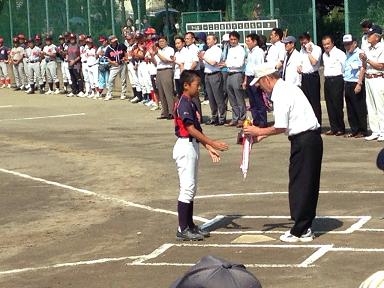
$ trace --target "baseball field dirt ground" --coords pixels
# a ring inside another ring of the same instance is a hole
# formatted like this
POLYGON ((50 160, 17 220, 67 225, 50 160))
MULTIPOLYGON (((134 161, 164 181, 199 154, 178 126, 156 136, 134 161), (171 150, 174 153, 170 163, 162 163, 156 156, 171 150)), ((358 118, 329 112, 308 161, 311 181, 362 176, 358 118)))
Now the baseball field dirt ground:
MULTIPOLYGON (((173 122, 168 120, 157 120, 160 111, 150 111, 146 106, 119 99, 104 101, 66 97, 62 95, 28 95, 8 89, 0 89, 0 287, 9 288, 93 287, 166 288, 201 258, 210 254, 245 265, 261 282, 265 288, 327 287, 346 288, 358 287, 363 280, 376 271, 384 269, 384 174, 376 168, 376 157, 383 143, 332 136, 323 136, 324 148, 318 215, 313 227, 317 237, 310 243, 287 244, 279 241, 279 236, 290 228, 287 187, 288 181, 289 141, 285 135, 271 137, 253 146, 247 180, 243 181, 240 169, 241 146, 236 144, 238 128, 202 126, 207 135, 228 142, 231 148, 222 154, 221 163, 211 164, 208 154, 202 149, 199 170, 199 187, 195 205, 196 222, 212 230, 211 237, 199 242, 178 242, 175 238, 177 223, 176 207, 178 190, 178 180, 172 151, 175 140, 173 122)), ((323 114, 325 127, 328 123, 325 108, 323 114)), ((206 117, 209 110, 208 106, 203 106, 206 117)))

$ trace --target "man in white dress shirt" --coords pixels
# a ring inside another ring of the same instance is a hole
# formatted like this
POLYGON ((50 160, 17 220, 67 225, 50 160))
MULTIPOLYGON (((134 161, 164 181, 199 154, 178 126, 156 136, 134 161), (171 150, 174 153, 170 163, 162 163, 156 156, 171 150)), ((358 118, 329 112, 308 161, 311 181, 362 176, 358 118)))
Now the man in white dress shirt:
MULTIPOLYGON (((192 70, 199 71, 200 74, 200 61, 198 55, 199 51, 200 51, 199 47, 195 44, 196 40, 196 35, 192 32, 188 32, 184 35, 186 54, 184 65, 184 70, 192 70)), ((202 120, 202 112, 201 103, 199 97, 193 97, 192 100, 197 106, 198 111, 200 114, 202 120)))
POLYGON ((301 47, 300 53, 302 57, 301 61, 302 61, 301 71, 302 77, 301 86, 302 90, 306 96, 310 103, 313 109, 318 121, 321 126, 322 122, 322 114, 320 98, 320 76, 318 71, 320 66, 322 51, 320 47, 312 42, 310 34, 306 32, 299 36, 301 47))
POLYGON ((243 72, 245 61, 245 50, 239 43, 240 38, 240 34, 236 31, 232 31, 229 35, 230 47, 228 50, 227 58, 224 65, 228 68, 228 75, 226 87, 230 104, 232 108, 232 119, 229 123, 225 124, 228 127, 234 126, 241 127, 246 117, 246 106, 244 96, 244 91, 241 87, 244 79, 243 72))
POLYGON ((256 137, 257 142, 269 136, 284 133, 287 135, 291 143, 291 150, 289 168, 289 197, 290 215, 294 223, 292 228, 280 237, 280 240, 284 242, 308 242, 313 240, 314 236, 311 228, 313 220, 315 219, 319 193, 320 178, 323 149, 323 144, 319 129, 320 126, 310 104, 300 88, 281 79, 278 72, 268 63, 256 66, 255 78, 250 85, 255 85, 257 82, 266 93, 271 93, 271 99, 274 104, 274 122, 273 126, 262 128, 253 125, 244 128, 244 133, 256 137))
POLYGON ((324 70, 324 93, 330 126, 330 129, 324 134, 331 135, 341 136, 345 134, 344 114, 343 110, 344 102, 344 81, 343 79, 344 67, 346 59, 346 54, 335 46, 331 36, 326 35, 322 39, 322 43, 324 50, 323 56, 324 70))
POLYGON ((174 49, 168 46, 167 39, 163 36, 161 36, 158 41, 159 47, 153 47, 151 52, 151 56, 157 68, 156 81, 156 85, 158 89, 159 93, 159 97, 162 105, 161 115, 156 119, 166 119, 170 120, 173 119, 174 93, 173 66, 174 49))
POLYGON ((221 48, 217 46, 217 40, 216 36, 212 34, 213 35, 208 35, 206 40, 208 47, 207 51, 203 51, 199 52, 199 58, 204 61, 204 65, 205 81, 211 112, 211 119, 205 124, 212 125, 224 125, 226 118, 226 107, 224 99, 223 84, 223 77, 219 65, 221 58, 221 48))
POLYGON ((251 115, 252 113, 253 125, 260 127, 267 127, 267 110, 263 99, 262 90, 254 85, 250 85, 254 78, 254 72, 257 66, 264 63, 264 52, 259 46, 260 41, 260 37, 256 34, 250 34, 246 36, 246 44, 248 48, 248 54, 246 62, 245 73, 244 81, 242 85, 244 90, 247 92, 249 100, 251 115))
POLYGON ((281 41, 285 45, 286 55, 284 59, 282 71, 282 79, 295 85, 301 88, 301 72, 300 74, 302 64, 301 57, 300 53, 295 49, 296 38, 292 36, 288 36, 281 41))
POLYGON ((270 36, 270 40, 271 46, 268 48, 266 56, 266 62, 270 63, 270 64, 274 65, 275 68, 281 72, 281 70, 284 59, 286 53, 284 44, 281 41, 283 37, 283 33, 282 29, 278 28, 273 28, 271 33, 270 36))

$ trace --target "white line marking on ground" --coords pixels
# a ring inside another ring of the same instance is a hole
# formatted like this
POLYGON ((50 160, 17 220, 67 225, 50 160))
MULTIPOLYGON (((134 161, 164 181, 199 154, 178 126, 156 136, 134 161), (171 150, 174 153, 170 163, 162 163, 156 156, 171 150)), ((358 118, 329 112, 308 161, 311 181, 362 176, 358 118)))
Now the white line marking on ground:
POLYGON ((384 232, 384 229, 368 228, 359 228, 361 229, 357 229, 357 231, 368 232, 384 232))
POLYGON ((370 216, 362 216, 360 220, 352 225, 347 229, 346 228, 345 233, 352 233, 359 229, 370 220, 371 220, 372 217, 370 216))
POLYGON ((134 260, 142 256, 126 256, 128 257, 110 258, 104 258, 92 260, 80 261, 76 262, 64 263, 57 264, 45 266, 36 267, 32 267, 17 269, 8 270, 4 271, 0 271, 0 276, 3 275, 15 274, 25 272, 31 272, 56 268, 69 267, 74 267, 84 265, 89 265, 105 263, 112 262, 117 262, 126 260, 130 259, 134 260))
POLYGON ((82 116, 87 115, 84 113, 79 113, 75 114, 70 114, 54 115, 48 116, 30 117, 21 118, 5 119, 0 119, 0 122, 7 121, 14 121, 31 120, 43 119, 54 118, 60 118, 69 117, 78 116, 82 116))
POLYGON ((310 256, 297 266, 300 267, 307 267, 311 265, 316 261, 326 254, 326 253, 330 251, 333 246, 334 245, 325 245, 316 251, 310 256))
POLYGON ((291 248, 314 248, 316 249, 324 247, 330 245, 318 244, 310 244, 306 245, 302 244, 213 244, 215 243, 207 244, 201 244, 185 243, 182 243, 178 244, 172 244, 176 247, 203 247, 208 248, 206 247, 213 248, 266 248, 280 248, 284 249, 291 248))
MULTIPOLYGON (((204 195, 200 195, 195 197, 196 199, 217 198, 231 197, 248 196, 258 196, 275 195, 279 195, 288 194, 288 192, 274 192, 268 191, 270 192, 260 192, 240 193, 228 193, 222 194, 204 195)), ((373 191, 368 190, 364 191, 320 191, 320 194, 384 194, 384 191, 373 191)))
POLYGON ((10 108, 14 106, 12 105, 2 105, 4 106, 0 106, 0 108, 10 108))
MULTIPOLYGON (((345 230, 331 231, 314 231, 315 233, 320 234, 350 234, 358 230, 372 218, 371 216, 338 216, 317 216, 316 219, 358 219, 358 221, 345 230)), ((209 227, 214 225, 219 222, 223 219, 227 218, 229 219, 233 218, 234 220, 239 219, 290 219, 290 216, 281 216, 273 215, 269 216, 257 215, 243 215, 239 216, 235 215, 218 215, 202 225, 202 228, 209 230, 209 227)), ((222 235, 239 234, 281 234, 287 231, 273 230, 274 231, 266 230, 245 230, 231 229, 228 231, 211 231, 212 234, 222 235)))
POLYGON ((384 252, 384 248, 361 248, 343 247, 335 247, 337 248, 333 248, 329 251, 336 252, 384 252))
MULTIPOLYGON (((313 265, 309 265, 305 267, 300 267, 299 264, 243 264, 248 268, 307 268, 316 267, 313 265)), ((196 263, 174 263, 164 262, 160 262, 158 263, 136 263, 138 264, 128 263, 125 265, 130 266, 162 266, 160 267, 167 266, 172 266, 181 267, 186 266, 188 267, 196 265, 196 263)))
POLYGON ((174 246, 174 244, 168 243, 162 245, 151 253, 147 255, 143 255, 131 263, 134 264, 139 264, 144 262, 148 260, 156 258, 162 254, 170 248, 174 246))
MULTIPOLYGON (((83 194, 93 196, 105 200, 121 204, 123 206, 128 206, 146 210, 148 211, 161 213, 173 215, 177 215, 177 212, 164 209, 150 207, 150 206, 139 204, 133 202, 110 196, 103 194, 98 193, 84 189, 77 188, 72 186, 63 184, 53 181, 51 181, 21 173, 1 168, 0 167, 0 172, 9 174, 23 178, 62 188, 83 194)), ((208 219, 194 215, 194 219, 204 222, 208 222, 208 219)))

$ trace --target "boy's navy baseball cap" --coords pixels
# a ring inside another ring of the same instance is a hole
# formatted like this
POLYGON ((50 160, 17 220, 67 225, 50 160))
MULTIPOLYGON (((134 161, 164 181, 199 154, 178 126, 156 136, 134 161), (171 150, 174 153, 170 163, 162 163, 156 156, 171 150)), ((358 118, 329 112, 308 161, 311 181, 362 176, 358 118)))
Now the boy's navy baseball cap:
POLYGON ((384 147, 379 153, 377 157, 377 159, 376 163, 378 168, 384 171, 384 147))
POLYGON ((205 288, 241 288, 245 287, 250 288, 262 288, 260 283, 253 274, 246 270, 245 265, 232 263, 214 256, 208 256, 204 257, 196 264, 183 276, 171 285, 170 288, 198 288, 196 287, 205 288))

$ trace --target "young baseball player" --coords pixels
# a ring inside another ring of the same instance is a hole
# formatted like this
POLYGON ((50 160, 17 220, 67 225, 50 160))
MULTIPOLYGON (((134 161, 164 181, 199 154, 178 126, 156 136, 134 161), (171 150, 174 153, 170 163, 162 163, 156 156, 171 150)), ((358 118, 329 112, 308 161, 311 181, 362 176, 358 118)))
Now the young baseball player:
POLYGON ((180 184, 180 190, 178 200, 178 216, 179 226, 176 234, 177 240, 190 241, 197 241, 209 236, 209 232, 203 230, 193 223, 193 209, 194 199, 197 189, 197 178, 199 154, 199 143, 201 143, 208 151, 214 163, 219 162, 220 158, 218 151, 224 151, 228 149, 228 145, 224 142, 213 140, 204 135, 200 123, 200 115, 195 104, 191 99, 199 96, 200 78, 198 72, 191 70, 181 72, 180 78, 180 82, 184 92, 175 104, 174 113, 175 133, 178 138, 173 149, 173 158, 176 163, 180 184))

